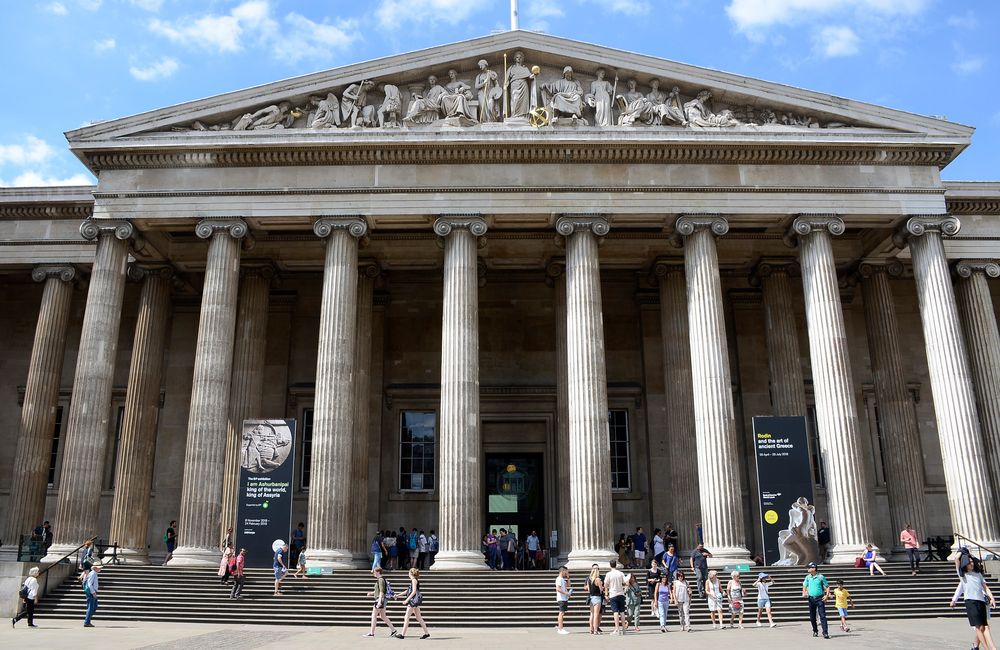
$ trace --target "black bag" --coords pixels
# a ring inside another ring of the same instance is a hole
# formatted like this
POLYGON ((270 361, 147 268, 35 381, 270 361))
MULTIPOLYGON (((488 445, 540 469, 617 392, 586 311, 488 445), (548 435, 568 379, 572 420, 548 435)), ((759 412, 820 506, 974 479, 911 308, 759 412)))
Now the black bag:
POLYGON ((24 600, 28 600, 29 595, 29 591, 27 585, 23 585, 21 589, 19 590, 18 595, 20 599, 24 600))

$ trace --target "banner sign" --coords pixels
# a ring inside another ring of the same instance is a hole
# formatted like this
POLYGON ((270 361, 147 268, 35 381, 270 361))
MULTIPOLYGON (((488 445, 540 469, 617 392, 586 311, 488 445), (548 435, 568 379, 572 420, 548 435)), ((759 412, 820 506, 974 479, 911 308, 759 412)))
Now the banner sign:
POLYGON ((784 417, 758 416, 752 418, 756 458, 758 491, 760 503, 760 516, 765 564, 801 565, 816 559, 816 527, 813 502, 813 482, 805 418, 800 416, 784 417))
POLYGON ((276 419, 272 420, 244 420, 242 431, 240 460, 241 464, 236 524, 234 531, 236 550, 246 548, 246 567, 271 567, 273 560, 272 542, 279 539, 289 543, 292 515, 295 419, 276 419))

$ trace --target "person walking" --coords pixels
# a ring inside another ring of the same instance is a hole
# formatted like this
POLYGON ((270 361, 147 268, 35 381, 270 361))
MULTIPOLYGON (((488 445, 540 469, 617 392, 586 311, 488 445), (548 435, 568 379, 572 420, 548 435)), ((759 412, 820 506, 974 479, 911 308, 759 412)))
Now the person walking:
POLYGON ((626 610, 625 631, 627 631, 630 624, 634 628, 636 632, 640 631, 640 622, 643 588, 638 583, 633 573, 626 577, 626 588, 625 592, 626 602, 626 610))
POLYGON ((874 576, 877 570, 882 576, 886 576, 886 572, 881 567, 878 562, 878 553, 871 543, 866 545, 866 549, 862 555, 860 556, 869 570, 870 576, 874 576))
POLYGON ((713 557, 700 541, 692 552, 690 558, 690 566, 695 577, 697 589, 697 593, 699 598, 705 597, 705 583, 708 570, 708 558, 713 557))
POLYGON ((678 571, 671 585, 671 601, 678 611, 679 620, 682 631, 691 632, 690 615, 691 596, 690 587, 685 577, 684 571, 678 571))
POLYGON ((611 560, 610 563, 611 570, 605 575, 604 582, 605 594, 609 601, 610 607, 614 620, 615 628, 612 634, 619 635, 624 634, 625 600, 625 576, 623 572, 618 569, 618 564, 616 560, 611 560))
POLYGON ((996 607, 995 599, 983 575, 981 562, 975 558, 970 558, 969 562, 962 565, 963 577, 960 581, 950 602, 950 607, 954 608, 959 597, 963 597, 967 616, 970 626, 975 629, 974 646, 977 650, 996 650, 996 646, 992 638, 989 622, 989 609, 996 607))
POLYGON ((533 529, 526 539, 526 549, 528 560, 528 564, 531 569, 535 569, 540 567, 540 559, 538 556, 540 549, 540 541, 537 534, 533 529))
POLYGON ((98 607, 99 574, 103 567, 101 563, 95 562, 92 566, 85 580, 83 589, 86 597, 86 608, 84 622, 84 627, 95 627, 91 622, 92 618, 98 607))
POLYGON ((218 575, 221 579, 220 582, 224 585, 228 584, 230 573, 230 565, 235 555, 234 549, 231 543, 227 542, 226 546, 223 548, 223 552, 218 571, 218 575))
POLYGON ((223 537, 220 543, 220 551, 225 552, 227 548, 233 548, 234 542, 233 527, 229 527, 223 537))
POLYGON ((920 547, 919 539, 911 524, 907 523, 900 535, 900 541, 903 545, 910 564, 911 571, 911 575, 916 575, 919 571, 920 559, 919 555, 920 547))
POLYGON ((288 545, 284 544, 275 551, 273 559, 273 567, 275 579, 274 582, 274 596, 278 596, 283 595, 281 591, 281 584, 288 571, 288 566, 286 562, 288 551, 288 545))
POLYGON ((423 632, 421 639, 426 639, 430 637, 428 628, 421 614, 422 594, 419 581, 420 571, 417 567, 409 569, 410 585, 407 591, 404 595, 404 602, 403 603, 406 607, 402 632, 396 637, 400 639, 404 639, 408 629, 411 614, 420 626, 423 632))
POLYGON ((485 542, 487 550, 487 563, 492 570, 498 570, 498 543, 497 531, 494 529, 486 534, 485 542))
POLYGON ((825 576, 819 573, 815 563, 810 563, 806 566, 808 572, 803 582, 802 596, 808 598, 809 615, 814 637, 818 637, 817 616, 822 628, 823 638, 829 639, 826 611, 826 603, 829 598, 830 592, 829 584, 825 576))
POLYGON ((773 583, 773 579, 766 573, 760 573, 753 585, 758 591, 757 605, 756 624, 758 628, 762 626, 761 618, 762 614, 766 612, 769 627, 774 628, 775 624, 772 617, 771 602, 769 595, 769 590, 773 583))
POLYGON ((657 528, 654 531, 652 541, 652 549, 653 557, 652 559, 658 562, 660 561, 666 549, 661 529, 657 528))
POLYGON ((307 569, 308 555, 305 546, 301 546, 296 561, 296 571, 292 576, 303 579, 308 579, 307 574, 307 569))
POLYGON ((819 547, 819 558, 821 564, 827 560, 827 552, 831 539, 831 533, 827 522, 821 521, 817 530, 817 540, 819 547))
POLYGON ((80 579, 81 583, 86 576, 95 560, 93 556, 94 550, 94 544, 93 540, 86 540, 78 553, 78 569, 82 572, 80 579))
POLYGON ((602 581, 598 564, 593 564, 588 578, 586 584, 588 598, 589 618, 589 626, 590 634, 603 634, 600 626, 601 622, 604 597, 604 586, 602 581))
POLYGON ((845 587, 842 578, 836 581, 837 586, 834 590, 835 606, 840 617, 840 626, 843 632, 850 632, 848 625, 848 609, 855 606, 850 593, 845 587))
POLYGON ((235 557, 233 568, 233 586, 231 591, 230 598, 235 600, 242 599, 242 591, 245 584, 245 563, 246 549, 242 547, 235 557))
POLYGON ((431 529, 428 541, 429 543, 429 566, 433 566, 437 554, 440 548, 440 541, 438 536, 435 531, 436 530, 431 529))
POLYGON ((428 540, 423 530, 421 530, 418 535, 417 540, 417 547, 418 555, 417 568, 424 571, 427 567, 428 551, 428 540))
POLYGON ((735 628, 744 629, 743 621, 744 613, 744 594, 739 571, 731 571, 731 578, 726 587, 730 608, 730 628, 735 628))
POLYGON ((164 539, 166 550, 166 555, 163 564, 166 565, 172 558, 172 554, 176 547, 177 538, 176 529, 176 521, 172 519, 169 525, 165 532, 164 539))
POLYGON ((388 560, 386 563, 385 569, 391 571, 395 569, 398 564, 397 555, 398 551, 396 541, 396 534, 391 530, 387 530, 384 536, 384 545, 388 553, 388 560))
POLYGON ((12 620, 12 627, 16 626, 16 623, 23 618, 27 618, 28 626, 32 628, 39 627, 34 624, 34 611, 38 601, 38 594, 39 586, 37 578, 39 571, 38 567, 33 567, 28 571, 28 575, 22 584, 19 596, 23 602, 23 606, 12 620))
POLYGON ((564 620, 566 612, 568 612, 569 601, 572 594, 572 590, 568 570, 566 566, 560 566, 557 577, 555 581, 555 592, 557 608, 557 633, 562 635, 569 634, 569 631, 565 629, 564 620))
POLYGON ((646 573, 646 585, 649 598, 651 602, 651 615, 655 616, 658 608, 656 594, 662 576, 667 575, 666 572, 661 570, 658 560, 655 557, 651 562, 650 568, 646 573))
POLYGON ((711 620, 713 625, 713 629, 724 629, 724 597, 720 581, 717 576, 717 571, 710 569, 705 585, 705 592, 711 620))
POLYGON ((647 540, 642 527, 637 527, 636 532, 632 538, 634 560, 632 564, 632 568, 645 568, 646 564, 647 544, 647 540))
POLYGON ((373 571, 375 579, 375 584, 373 590, 367 593, 367 597, 374 597, 374 602, 372 610, 370 626, 370 632, 363 636, 370 637, 374 637, 378 620, 382 620, 389 628, 391 637, 398 637, 398 632, 386 613, 386 603, 388 599, 394 598, 395 594, 392 591, 391 586, 383 576, 381 567, 376 567, 373 571))
POLYGON ((661 634, 667 632, 667 627, 670 603, 671 601, 671 583, 668 576, 665 573, 660 575, 660 582, 655 585, 654 601, 656 605, 661 634))
POLYGON ((676 552, 676 548, 671 544, 667 548, 662 557, 661 564, 661 571, 667 574, 670 580, 672 581, 679 568, 679 558, 676 552))
POLYGON ((407 568, 413 568, 418 566, 417 560, 418 558, 418 533, 415 526, 407 536, 408 561, 407 568))
POLYGON ((663 536, 665 548, 669 548, 672 544, 677 552, 680 550, 679 537, 678 532, 673 527, 671 523, 667 522, 664 526, 663 536))
POLYGON ((371 570, 382 566, 383 551, 385 550, 383 538, 381 532, 377 531, 372 540, 370 547, 370 552, 372 556, 372 561, 371 570))

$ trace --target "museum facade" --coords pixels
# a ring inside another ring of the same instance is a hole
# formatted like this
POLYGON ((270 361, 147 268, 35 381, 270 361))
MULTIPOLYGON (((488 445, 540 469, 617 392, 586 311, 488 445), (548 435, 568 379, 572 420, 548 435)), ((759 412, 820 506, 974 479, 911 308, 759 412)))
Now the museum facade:
POLYGON ((295 418, 295 522, 305 521, 311 562, 334 567, 361 566, 376 528, 437 529, 440 568, 481 567, 480 539, 489 526, 556 536, 557 553, 577 567, 610 558, 617 534, 672 521, 686 550, 700 534, 719 563, 748 559, 761 548, 751 417, 799 414, 808 424, 817 518, 831 525, 831 561, 848 563, 870 541, 889 553, 907 522, 922 536, 961 534, 981 544, 1000 546, 1000 342, 995 305, 1000 296, 1000 183, 941 181, 940 171, 971 143, 973 128, 947 121, 537 33, 514 31, 339 68, 68 131, 69 148, 99 178, 96 187, 0 189, 0 280, 5 298, 0 406, 3 419, 0 497, 6 546, 47 518, 54 527, 53 558, 95 535, 121 545, 135 562, 163 557, 163 530, 175 519, 180 542, 171 565, 217 565, 221 530, 233 525, 243 419, 295 418))

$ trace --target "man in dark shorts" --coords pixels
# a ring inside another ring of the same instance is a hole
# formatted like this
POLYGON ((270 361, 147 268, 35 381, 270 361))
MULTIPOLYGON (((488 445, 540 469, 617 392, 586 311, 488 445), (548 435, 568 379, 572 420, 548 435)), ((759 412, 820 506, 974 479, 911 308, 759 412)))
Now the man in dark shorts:
POLYGON ((626 614, 625 583, 625 575, 618 569, 616 560, 612 559, 610 563, 611 570, 606 575, 604 579, 605 593, 608 599, 613 616, 615 625, 615 629, 613 633, 619 635, 624 634, 624 629, 627 623, 626 614))
POLYGON ((568 570, 566 566, 560 566, 559 570, 559 574, 555 581, 556 602, 558 610, 557 621, 557 633, 565 635, 570 633, 564 628, 564 620, 565 614, 568 610, 569 601, 572 591, 570 587, 570 583, 568 570))

